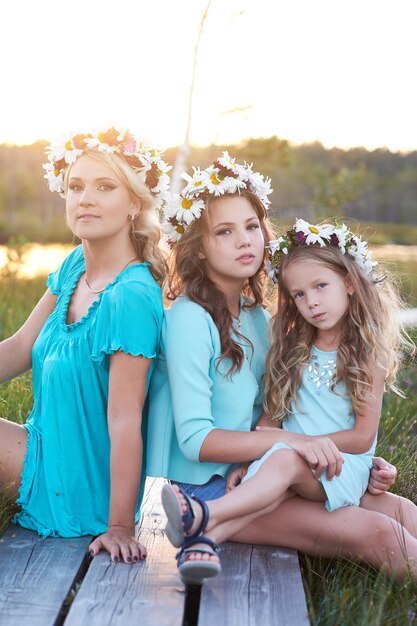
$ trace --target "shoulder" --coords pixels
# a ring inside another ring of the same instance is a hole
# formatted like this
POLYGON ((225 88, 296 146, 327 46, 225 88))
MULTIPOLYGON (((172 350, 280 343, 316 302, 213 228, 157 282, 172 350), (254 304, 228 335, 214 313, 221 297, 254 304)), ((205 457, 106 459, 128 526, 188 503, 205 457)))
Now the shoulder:
POLYGON ((58 269, 48 275, 47 285, 53 294, 58 295, 63 287, 75 274, 80 272, 84 266, 84 257, 82 245, 79 245, 66 257, 58 269))
POLYGON ((190 300, 187 296, 183 295, 178 297, 169 309, 165 311, 165 329, 167 339, 171 339, 175 336, 187 341, 195 341, 196 338, 202 342, 204 337, 211 341, 213 336, 217 336, 218 331, 210 314, 200 305, 190 300))
POLYGON ((119 323, 128 325, 132 322, 141 322, 148 323, 151 319, 159 329, 162 324, 163 314, 162 291, 150 273, 147 264, 138 264, 128 268, 118 276, 110 286, 103 292, 100 308, 102 318, 107 324, 110 317, 119 320, 119 323))
POLYGON ((167 321, 171 324, 186 323, 191 322, 194 320, 204 321, 206 323, 214 323, 208 312, 200 305, 190 299, 187 296, 183 295, 177 298, 171 306, 165 313, 167 321))
POLYGON ((137 298, 154 301, 162 306, 162 292, 160 287, 151 274, 147 263, 134 264, 122 272, 115 280, 111 288, 106 293, 110 299, 118 299, 122 297, 130 299, 137 298))

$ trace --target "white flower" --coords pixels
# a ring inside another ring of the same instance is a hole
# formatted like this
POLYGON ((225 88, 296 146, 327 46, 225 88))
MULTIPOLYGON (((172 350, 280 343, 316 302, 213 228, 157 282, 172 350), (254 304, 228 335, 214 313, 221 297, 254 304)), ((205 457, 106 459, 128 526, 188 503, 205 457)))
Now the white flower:
POLYGON ((168 221, 163 224, 163 229, 167 240, 169 244, 172 244, 179 240, 185 231, 185 229, 183 225, 179 223, 175 225, 168 221))
POLYGON ((229 176, 223 180, 223 185, 226 193, 235 193, 239 191, 241 189, 246 189, 247 186, 245 182, 239 178, 236 178, 229 176))
POLYGON ((325 226, 315 225, 310 224, 304 220, 300 219, 296 219, 295 228, 296 232, 302 232, 306 237, 306 245, 317 243, 322 247, 326 246, 326 241, 328 242, 333 231, 333 227, 329 225, 325 226))
POLYGON ((204 172, 203 185, 207 188, 208 192, 216 196, 223 195, 227 191, 228 187, 227 182, 220 180, 218 176, 219 172, 218 168, 213 166, 209 166, 204 172))
POLYGON ((264 179, 264 178, 259 172, 255 172, 250 174, 249 179, 249 183, 252 188, 252 190, 262 201, 262 202, 267 205, 271 203, 267 196, 272 193, 271 184, 271 179, 269 178, 264 179))
POLYGON ((51 161, 43 166, 46 172, 43 178, 47 179, 50 191, 55 192, 62 193, 63 189, 63 173, 61 172, 57 175, 55 172, 54 164, 51 161))
POLYGON ((347 226, 343 223, 343 225, 339 228, 335 228, 334 231, 338 239, 338 246, 340 251, 344 254, 346 249, 346 243, 348 235, 350 235, 350 232, 347 226))
POLYGON ((188 226, 194 219, 198 219, 201 215, 201 212, 204 208, 205 204, 203 200, 187 198, 188 197, 180 197, 179 203, 176 214, 177 221, 183 222, 188 226))
POLYGON ((68 165, 75 163, 76 159, 82 154, 82 150, 74 147, 72 138, 68 137, 65 137, 60 140, 52 144, 48 152, 48 158, 55 162, 64 159, 68 165))
POLYGON ((200 168, 193 167, 193 176, 191 176, 185 172, 180 175, 187 183, 187 184, 182 191, 185 196, 192 193, 200 193, 204 189, 204 185, 205 173, 200 170, 200 168))
POLYGON ((98 135, 102 133, 90 133, 93 135, 90 137, 86 137, 84 141, 88 148, 89 149, 97 148, 99 151, 103 152, 112 153, 118 151, 120 152, 120 148, 116 145, 115 146, 111 146, 106 143, 103 143, 100 139, 98 135))
MULTIPOLYGON (((277 251, 281 250, 281 246, 284 242, 285 241, 283 237, 279 237, 278 239, 269 241, 269 246, 272 257, 277 251)), ((284 253, 287 254, 289 249, 285 248, 286 252, 284 253)))
POLYGON ((228 169, 237 174, 239 174, 239 168, 235 163, 235 158, 230 157, 230 156, 227 151, 223 151, 222 156, 217 159, 218 163, 224 167, 228 169))
POLYGON ((269 260, 265 260, 264 264, 267 275, 273 282, 278 283, 278 269, 273 266, 271 261, 269 260))

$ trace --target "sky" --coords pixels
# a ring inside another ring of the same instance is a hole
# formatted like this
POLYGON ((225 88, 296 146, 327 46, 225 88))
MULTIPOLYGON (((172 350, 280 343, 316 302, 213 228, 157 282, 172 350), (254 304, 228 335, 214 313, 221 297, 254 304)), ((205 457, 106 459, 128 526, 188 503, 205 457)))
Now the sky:
MULTIPOLYGON (((417 150, 416 26, 417 0, 250 0, 211 0, 201 39, 197 62, 190 141, 197 145, 236 143, 250 137, 278 136, 297 144, 319 140, 327 147, 386 147, 394 151, 417 150)), ((51 140, 67 133, 76 133, 114 125, 129 129, 162 148, 181 144, 185 137, 194 53, 200 22, 209 0, 71 0, 66 2, 18 0, 2 4, 0 11, 1 99, 0 142, 27 144, 41 138, 51 140)))

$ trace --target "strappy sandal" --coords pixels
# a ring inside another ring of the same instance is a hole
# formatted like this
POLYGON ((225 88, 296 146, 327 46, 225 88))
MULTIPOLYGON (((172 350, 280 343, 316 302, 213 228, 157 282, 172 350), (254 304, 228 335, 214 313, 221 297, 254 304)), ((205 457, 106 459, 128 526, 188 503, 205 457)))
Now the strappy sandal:
POLYGON ((176 555, 178 569, 182 580, 185 584, 192 585, 202 585, 204 579, 217 576, 221 571, 221 564, 213 561, 205 560, 187 560, 187 556, 192 553, 198 552, 198 553, 221 556, 221 547, 208 537, 203 535, 198 537, 187 537, 186 541, 176 555), (200 543, 206 544, 210 548, 197 547, 192 547, 200 543))
POLYGON ((162 489, 161 496, 162 504, 168 520, 165 529, 168 538, 173 546, 180 547, 188 540, 198 536, 203 533, 206 528, 209 518, 209 514, 207 506, 205 502, 196 497, 192 498, 185 493, 180 488, 180 492, 186 500, 188 505, 187 511, 183 514, 178 497, 171 484, 165 484, 162 489), (202 507, 202 519, 197 529, 190 535, 185 534, 192 528, 196 516, 193 501, 197 502, 202 507))

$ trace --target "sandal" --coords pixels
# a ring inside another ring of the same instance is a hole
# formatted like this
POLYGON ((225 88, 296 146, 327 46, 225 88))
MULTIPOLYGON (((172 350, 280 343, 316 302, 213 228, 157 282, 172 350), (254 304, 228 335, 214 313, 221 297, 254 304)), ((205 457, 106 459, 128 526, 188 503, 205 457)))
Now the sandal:
POLYGON ((183 513, 176 493, 172 487, 172 485, 167 483, 163 486, 161 494, 162 504, 168 520, 165 529, 168 538, 173 546, 180 547, 188 540, 198 536, 203 533, 206 528, 209 517, 208 509, 205 502, 196 497, 192 498, 185 493, 180 489, 181 493, 187 501, 188 507, 187 511, 183 513), (196 501, 202 508, 202 519, 197 529, 190 535, 185 534, 192 528, 192 526, 196 517, 193 502, 196 501))
POLYGON ((208 537, 203 535, 198 537, 187 538, 185 543, 178 552, 176 556, 178 569, 182 580, 186 585, 202 585, 204 579, 217 576, 221 571, 221 564, 213 561, 203 560, 187 560, 187 556, 191 553, 196 552, 204 554, 215 555, 221 556, 221 547, 208 537), (193 546, 200 543, 207 544, 208 548, 199 547, 195 549, 193 546))

